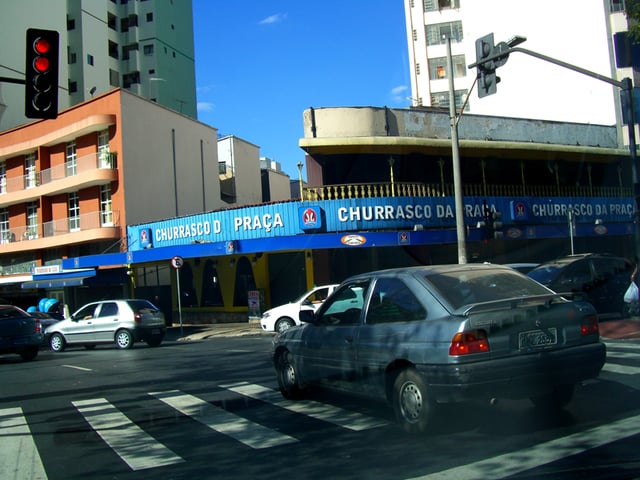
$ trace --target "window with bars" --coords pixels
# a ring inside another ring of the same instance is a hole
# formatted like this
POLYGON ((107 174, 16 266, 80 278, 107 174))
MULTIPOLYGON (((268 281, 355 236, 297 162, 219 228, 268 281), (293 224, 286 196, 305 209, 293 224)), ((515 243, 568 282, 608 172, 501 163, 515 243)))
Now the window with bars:
POLYGON ((10 243, 11 239, 9 228, 9 216, 7 208, 0 208, 0 243, 10 243))
POLYGON ((66 158, 65 162, 66 172, 66 176, 72 176, 76 175, 77 171, 77 165, 76 144, 75 140, 66 144, 66 158))
MULTIPOLYGON (((448 78, 447 71, 447 57, 437 57, 429 59, 429 67, 430 79, 441 79, 448 78)), ((454 74, 454 78, 462 77, 466 76, 466 64, 464 55, 456 55, 452 57, 452 61, 454 74)))
POLYGON ((99 162, 99 168, 114 168, 113 161, 112 157, 110 153, 109 142, 109 130, 105 129, 97 133, 97 146, 99 162))
POLYGON ((447 9, 460 9, 460 0, 424 0, 424 8, 425 12, 432 11, 437 11, 447 9))
MULTIPOLYGON (((437 92, 431 94, 431 106, 436 107, 448 108, 450 104, 448 92, 437 92)), ((456 90, 454 93, 455 102, 457 108, 460 108, 466 98, 468 92, 465 88, 465 90, 456 90)), ((467 111, 469 107, 468 102, 465 107, 465 111, 467 111)))
POLYGON ((77 192, 70 192, 68 195, 68 227, 70 232, 76 231, 80 230, 80 211, 79 196, 77 192))
POLYGON ((113 226, 113 215, 112 208, 111 189, 110 185, 104 185, 101 187, 100 200, 101 226, 113 226))
POLYGON ((446 38, 449 37, 452 41, 459 42, 463 40, 463 36, 462 21, 455 21, 453 22, 447 22, 436 24, 426 25, 426 37, 427 45, 438 45, 446 43, 446 38))
POLYGON ((30 153, 25 155, 24 168, 24 189, 32 188, 37 186, 36 161, 36 153, 30 153))

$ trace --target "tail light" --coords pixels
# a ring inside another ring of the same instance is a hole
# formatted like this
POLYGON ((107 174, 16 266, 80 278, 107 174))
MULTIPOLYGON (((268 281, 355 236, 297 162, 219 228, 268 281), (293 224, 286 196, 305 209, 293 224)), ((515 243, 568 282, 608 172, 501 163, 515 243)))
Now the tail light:
POLYGON ((36 333, 40 333, 42 331, 42 327, 40 321, 36 319, 35 331, 36 333))
POLYGON ((471 331, 459 332, 454 335, 449 348, 449 355, 455 356, 456 355, 463 355, 473 353, 477 353, 488 352, 490 349, 485 330, 469 330, 471 331))
POLYGON ((135 323, 141 323, 142 321, 142 314, 139 312, 135 312, 134 315, 134 319, 135 323))
POLYGON ((595 335, 599 335, 599 323, 597 315, 592 315, 585 318, 583 318, 581 326, 581 336, 595 335))

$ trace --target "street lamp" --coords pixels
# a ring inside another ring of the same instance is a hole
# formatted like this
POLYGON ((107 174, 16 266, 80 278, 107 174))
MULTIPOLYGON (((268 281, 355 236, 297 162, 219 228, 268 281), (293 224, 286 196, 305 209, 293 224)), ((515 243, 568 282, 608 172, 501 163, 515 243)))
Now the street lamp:
POLYGON ((300 200, 303 201, 303 187, 302 172, 303 164, 301 161, 297 163, 297 165, 299 173, 299 188, 300 200))
POLYGON ((393 167, 395 160, 393 157, 389 157, 388 161, 390 169, 390 174, 391 192, 391 196, 395 198, 394 178, 394 172, 393 167))

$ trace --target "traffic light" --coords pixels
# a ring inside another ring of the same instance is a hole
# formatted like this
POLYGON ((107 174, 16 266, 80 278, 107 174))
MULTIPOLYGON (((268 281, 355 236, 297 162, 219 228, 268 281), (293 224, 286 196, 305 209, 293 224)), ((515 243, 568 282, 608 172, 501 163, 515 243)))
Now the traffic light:
POLYGON ((502 213, 498 211, 493 211, 491 215, 492 219, 492 224, 493 238, 497 239, 502 238, 504 234, 502 230, 503 226, 503 222, 501 221, 502 213))
POLYGON ((25 114, 26 118, 56 119, 58 111, 58 81, 59 59, 59 36, 58 31, 38 29, 28 29, 26 33, 25 99, 25 114))
POLYGON ((478 79, 478 96, 481 98, 496 93, 497 89, 497 83, 501 80, 496 75, 496 62, 493 60, 485 61, 483 60, 495 53, 494 37, 493 32, 476 40, 476 59, 478 79))

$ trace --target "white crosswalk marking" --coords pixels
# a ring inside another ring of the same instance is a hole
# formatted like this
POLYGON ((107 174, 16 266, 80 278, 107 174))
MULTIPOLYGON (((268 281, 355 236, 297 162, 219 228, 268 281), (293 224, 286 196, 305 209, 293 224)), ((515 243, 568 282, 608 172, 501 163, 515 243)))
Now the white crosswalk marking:
POLYGON ((179 463, 185 460, 151 437, 105 399, 99 398, 72 402, 77 409, 96 432, 120 457, 133 470, 140 470, 179 463))
POLYGON ((635 435, 640 434, 640 415, 626 418, 584 431, 528 447, 525 451, 519 450, 436 473, 414 478, 413 480, 443 480, 447 479, 466 480, 483 480, 489 478, 496 480, 515 475, 521 472, 534 468, 610 443, 635 435))
POLYGON ((640 368, 636 367, 618 364, 612 363, 607 363, 603 366, 602 371, 619 374, 632 375, 640 373, 640 368))
POLYGON ((276 391, 270 388, 259 385, 243 382, 239 384, 220 386, 236 393, 270 403, 293 412, 300 413, 355 431, 359 431, 382 426, 389 424, 385 420, 373 418, 356 412, 352 412, 330 405, 308 400, 302 401, 289 401, 285 399, 276 391))
POLYGON ((216 431, 231 437, 255 449, 267 448, 296 442, 299 440, 245 419, 223 409, 215 406, 197 397, 176 390, 172 391, 149 393, 173 408, 216 431))
POLYGON ((0 409, 0 479, 17 479, 46 480, 47 476, 38 451, 26 420, 20 407, 0 409))

